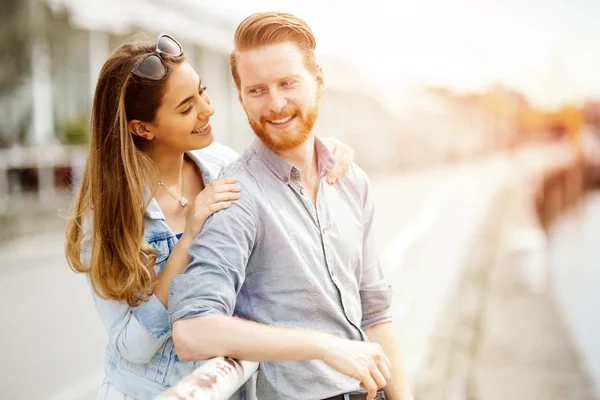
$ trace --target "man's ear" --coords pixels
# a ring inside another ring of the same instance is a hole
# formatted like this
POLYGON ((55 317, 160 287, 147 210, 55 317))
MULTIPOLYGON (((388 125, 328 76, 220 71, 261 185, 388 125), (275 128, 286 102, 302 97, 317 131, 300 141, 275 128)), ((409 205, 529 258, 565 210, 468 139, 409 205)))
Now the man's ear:
POLYGON ((242 108, 247 115, 247 111, 244 103, 242 99, 241 91, 238 88, 237 94, 238 92, 238 100, 242 108))
POLYGON ((131 133, 135 135, 143 138, 147 140, 153 140, 154 136, 147 124, 138 120, 131 120, 128 124, 129 129, 131 133))
POLYGON ((316 77, 317 85, 317 98, 321 98, 325 91, 325 87, 322 69, 319 65, 317 68, 316 77))

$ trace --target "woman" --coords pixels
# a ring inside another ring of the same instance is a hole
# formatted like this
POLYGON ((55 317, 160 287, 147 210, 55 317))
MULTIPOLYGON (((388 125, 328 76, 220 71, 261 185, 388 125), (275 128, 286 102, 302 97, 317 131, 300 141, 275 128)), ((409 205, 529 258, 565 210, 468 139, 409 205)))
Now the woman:
MULTIPOLYGON (((183 272, 188 262, 187 248, 211 214, 226 208, 243 194, 232 178, 217 179, 221 168, 238 156, 232 150, 214 142, 210 121, 213 111, 206 90, 193 68, 186 62, 179 42, 167 35, 161 35, 156 42, 124 44, 110 57, 101 70, 93 102, 89 153, 67 231, 66 253, 69 264, 74 271, 87 273, 96 306, 109 337, 105 362, 106 377, 98 397, 102 399, 151 399, 193 371, 194 363, 180 361, 173 346, 167 312, 168 289, 172 277, 183 272)), ((352 158, 352 150, 338 142, 328 140, 342 167, 327 179, 331 183, 346 170, 352 158)))

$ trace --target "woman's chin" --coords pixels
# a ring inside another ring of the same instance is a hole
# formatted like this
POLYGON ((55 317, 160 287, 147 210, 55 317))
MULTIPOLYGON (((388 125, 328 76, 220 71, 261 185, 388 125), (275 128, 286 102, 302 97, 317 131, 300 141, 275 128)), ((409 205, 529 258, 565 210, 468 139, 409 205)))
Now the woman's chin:
POLYGON ((193 150, 198 150, 207 147, 214 142, 214 137, 212 133, 212 131, 209 135, 196 137, 194 141, 194 146, 193 150))

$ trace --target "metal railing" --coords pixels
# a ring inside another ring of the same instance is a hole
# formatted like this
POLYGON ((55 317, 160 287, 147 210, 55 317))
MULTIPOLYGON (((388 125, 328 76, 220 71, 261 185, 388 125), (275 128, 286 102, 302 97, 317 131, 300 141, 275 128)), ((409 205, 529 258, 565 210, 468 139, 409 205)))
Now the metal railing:
MULTIPOLYGON (((217 357, 208 361, 174 386, 155 399, 156 400, 223 400, 228 399, 235 394, 237 390, 249 380, 258 369, 258 363, 245 361, 240 361, 229 358, 217 357)), ((255 399, 254 388, 248 388, 249 392, 245 398, 250 399, 255 399)))

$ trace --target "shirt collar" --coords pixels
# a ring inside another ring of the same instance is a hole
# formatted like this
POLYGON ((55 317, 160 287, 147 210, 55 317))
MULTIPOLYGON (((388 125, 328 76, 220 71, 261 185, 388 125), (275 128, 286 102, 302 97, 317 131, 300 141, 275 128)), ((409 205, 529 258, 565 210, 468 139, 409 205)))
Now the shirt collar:
MULTIPOLYGON (((295 166, 272 150, 267 146, 258 138, 254 138, 251 147, 253 150, 271 171, 281 180, 286 183, 300 176, 299 172, 295 166)), ((315 148, 318 164, 318 173, 319 179, 323 178, 328 173, 335 168, 336 163, 332 154, 322 141, 317 137, 315 137, 315 148)))
POLYGON ((145 197, 146 199, 150 198, 150 201, 147 206, 145 210, 145 214, 148 218, 153 219, 160 219, 164 220, 165 218, 163 213, 154 197, 153 197, 149 187, 146 187, 145 192, 145 197))

